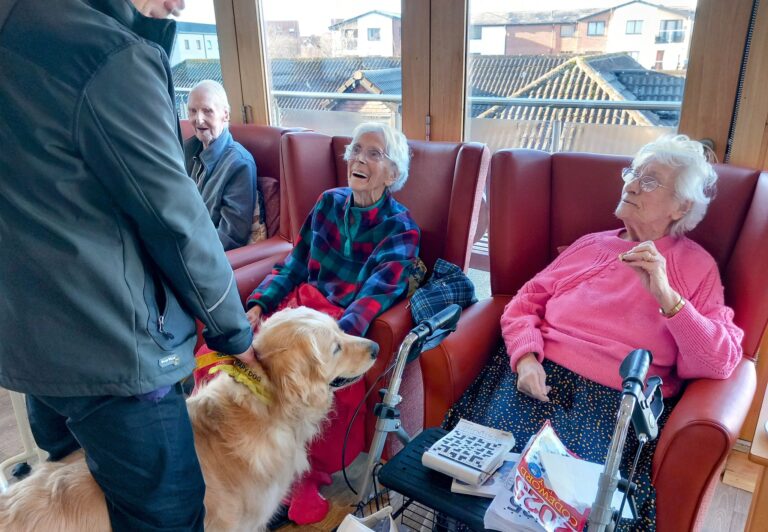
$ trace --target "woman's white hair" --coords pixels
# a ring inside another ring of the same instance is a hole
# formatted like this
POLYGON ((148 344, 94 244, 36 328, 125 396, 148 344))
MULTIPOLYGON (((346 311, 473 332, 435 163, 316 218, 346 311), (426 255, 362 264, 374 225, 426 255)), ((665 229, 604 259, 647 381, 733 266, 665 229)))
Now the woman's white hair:
POLYGON ((717 175, 709 161, 710 150, 701 143, 691 139, 685 135, 666 135, 640 148, 632 162, 632 168, 636 170, 653 161, 676 170, 677 174, 674 184, 675 194, 678 201, 690 203, 690 207, 682 218, 672 223, 670 227, 670 235, 680 236, 696 227, 705 215, 710 201, 714 198, 717 175))
POLYGON ((405 184, 409 175, 409 170, 410 154, 407 140, 404 134, 398 130, 386 124, 374 122, 361 123, 353 130, 352 141, 345 149, 344 160, 348 162, 353 158, 352 151, 352 147, 357 143, 360 136, 366 133, 378 133, 383 137, 385 146, 385 153, 390 161, 394 164, 395 170, 395 182, 387 188, 393 192, 400 190, 405 184))
POLYGON ((190 92, 198 92, 203 91, 210 95, 214 100, 218 104, 224 109, 229 112, 231 110, 226 92, 222 84, 214 80, 207 79, 199 82, 194 86, 190 92))

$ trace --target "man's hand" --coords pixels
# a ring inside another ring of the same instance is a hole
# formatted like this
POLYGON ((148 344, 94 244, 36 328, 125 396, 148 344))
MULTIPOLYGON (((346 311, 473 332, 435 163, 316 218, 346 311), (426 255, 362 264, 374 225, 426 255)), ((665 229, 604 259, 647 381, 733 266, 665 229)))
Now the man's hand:
POLYGON ((251 366, 255 364, 256 360, 255 351, 251 345, 246 351, 240 354, 234 356, 246 365, 251 366))
POLYGON ((258 305, 254 305, 251 309, 246 312, 246 315, 251 327, 254 332, 258 331, 261 322, 262 312, 262 308, 258 305))
POLYGON ((516 371, 518 375, 517 386, 518 391, 543 402, 549 402, 548 394, 552 387, 546 385, 546 373, 542 365, 538 360, 535 353, 528 353, 517 361, 516 371))

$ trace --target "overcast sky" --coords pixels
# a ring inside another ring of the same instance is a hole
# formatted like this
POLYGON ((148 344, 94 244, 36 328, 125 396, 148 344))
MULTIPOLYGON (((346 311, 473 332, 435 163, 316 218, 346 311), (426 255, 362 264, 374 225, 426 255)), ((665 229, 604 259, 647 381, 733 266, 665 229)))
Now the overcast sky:
MULTIPOLYGON (((376 9, 384 11, 400 13, 401 0, 262 0, 266 20, 298 20, 301 35, 319 34, 326 32, 331 23, 331 19, 348 18, 376 9)), ((470 9, 473 14, 488 11, 529 11, 564 10, 588 8, 605 8, 624 3, 627 0, 539 0, 535 2, 528 0, 470 0, 470 9)), ((185 9, 179 21, 214 23, 213 0, 187 0, 185 9)), ((668 0, 657 3, 672 6, 695 8, 697 0, 668 0)))

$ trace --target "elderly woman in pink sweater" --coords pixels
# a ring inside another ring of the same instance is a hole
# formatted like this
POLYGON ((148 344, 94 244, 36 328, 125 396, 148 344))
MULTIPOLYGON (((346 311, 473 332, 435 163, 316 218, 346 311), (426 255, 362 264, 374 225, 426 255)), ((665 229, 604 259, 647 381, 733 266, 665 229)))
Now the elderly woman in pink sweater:
MULTIPOLYGON (((547 418, 571 451, 591 461, 604 463, 620 398, 621 380, 617 367, 631 350, 642 347, 651 351, 654 357, 648 374, 662 377, 667 406, 662 425, 686 379, 702 378, 727 379, 740 360, 742 331, 732 323, 733 311, 724 305, 723 288, 715 261, 703 248, 683 235, 703 220, 717 179, 701 144, 682 135, 662 138, 643 147, 622 175, 625 183, 615 214, 625 224, 622 229, 585 235, 563 251, 555 261, 523 286, 506 307, 501 319, 503 343, 490 365, 449 413, 445 424, 450 427, 461 417, 512 431, 521 449, 547 418)), ((635 521, 622 520, 622 526, 632 530, 655 530, 655 494, 649 479, 654 445, 646 445, 635 475, 638 488, 639 516, 635 521)), ((634 453, 634 437, 629 438, 622 470, 625 479, 634 453)))

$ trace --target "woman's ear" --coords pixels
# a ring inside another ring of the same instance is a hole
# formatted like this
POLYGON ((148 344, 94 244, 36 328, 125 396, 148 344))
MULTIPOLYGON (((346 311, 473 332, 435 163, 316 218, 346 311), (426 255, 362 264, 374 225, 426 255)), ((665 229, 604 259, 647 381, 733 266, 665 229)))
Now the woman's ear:
POLYGON ((674 212, 672 217, 675 222, 683 218, 689 212, 693 205, 693 203, 689 200, 678 203, 678 209, 674 212))
MULTIPOLYGON (((385 179, 385 186, 390 187, 397 181, 396 170, 394 167, 391 174, 385 179)), ((395 163, 391 163, 393 167, 395 163)))

